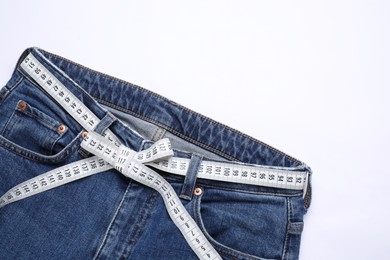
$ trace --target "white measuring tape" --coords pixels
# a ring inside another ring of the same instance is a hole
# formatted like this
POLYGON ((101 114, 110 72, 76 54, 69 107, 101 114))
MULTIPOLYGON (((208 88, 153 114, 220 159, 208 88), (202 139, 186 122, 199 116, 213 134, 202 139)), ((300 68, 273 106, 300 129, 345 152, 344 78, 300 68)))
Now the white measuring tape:
MULTIPOLYGON (((210 161, 202 161, 198 172, 199 178, 256 185, 280 188, 301 190, 306 188, 308 172, 282 170, 256 166, 250 166, 243 164, 225 163, 210 161)), ((79 99, 75 96, 50 72, 30 53, 21 64, 22 68, 48 93, 79 123, 88 131, 92 131, 100 121, 79 99)), ((149 165, 168 172, 181 175, 185 175, 189 164, 189 160, 184 158, 171 158, 167 161, 149 163, 149 165)), ((113 143, 118 147, 121 145, 117 137, 108 128, 103 135, 109 141, 113 143)))
MULTIPOLYGON (((110 164, 103 159, 96 156, 95 156, 72 163, 66 165, 37 176, 22 183, 14 187, 5 193, 0 199, 0 208, 8 204, 31 196, 73 181, 93 175, 114 168, 110 164)), ((148 163, 171 156, 173 153, 168 139, 161 139, 145 150, 138 152, 133 151, 127 148, 126 152, 126 156, 131 156, 138 161, 142 163, 148 163)), ((103 149, 100 145, 96 149, 103 149)), ((123 145, 118 146, 123 148, 123 145)))
POLYGON ((37 176, 22 183, 14 187, 3 195, 0 199, 0 208, 8 204, 31 196, 76 180, 87 177, 92 175, 113 168, 109 164, 102 159, 95 156, 72 163, 66 165, 37 176))
MULTIPOLYGON (((96 155, 96 156, 72 163, 43 174, 20 184, 10 190, 0 198, 0 208, 10 203, 59 186, 115 167, 119 171, 125 175, 158 191, 161 195, 171 218, 179 229, 190 246, 200 259, 222 259, 208 241, 182 204, 179 198, 169 183, 157 173, 146 166, 147 165, 168 172, 185 176, 189 166, 190 159, 172 157, 173 152, 168 139, 162 139, 153 144, 150 148, 140 152, 136 152, 121 144, 116 136, 108 128, 102 136, 92 131, 101 121, 51 73, 30 53, 20 65, 23 69, 74 118, 88 133, 81 145, 84 149, 96 155)), ((197 177, 214 180, 298 190, 306 189, 308 173, 275 169, 242 164, 209 161, 203 160, 200 165, 197 177)))
MULTIPOLYGON (((72 93, 47 69, 30 53, 21 64, 21 66, 40 86, 64 108, 82 127, 88 131, 92 131, 98 124, 101 120, 72 93)), ((115 142, 120 143, 118 139, 111 131, 109 128, 102 134, 111 142, 115 142)))
MULTIPOLYGON (((305 188, 307 175, 307 172, 297 172, 252 166, 242 164, 238 164, 210 161, 202 161, 197 174, 197 178, 202 178, 206 179, 230 182, 263 186, 288 189, 301 190, 305 188)), ((161 170, 180 175, 186 175, 190 163, 190 159, 173 157, 166 160, 148 163, 146 164, 161 170)))
MULTIPOLYGON (((154 189, 159 192, 163 199, 168 212, 172 220, 179 229, 192 249, 200 259, 221 259, 217 252, 208 241, 195 222, 186 210, 171 185, 162 177, 157 173, 135 159, 137 157, 132 150, 124 146, 116 147, 108 142, 101 136, 91 131, 85 138, 81 145, 84 149, 102 158, 109 163, 126 176, 154 189)), ((161 158, 173 155, 173 150, 169 150, 171 154, 161 145, 157 146, 164 152, 158 157, 161 158)))
MULTIPOLYGON (((118 139, 108 128, 101 137, 92 131, 98 124, 100 120, 50 72, 30 53, 21 64, 22 68, 49 94, 85 129, 90 131, 82 143, 82 147, 103 159, 125 175, 138 181, 156 190, 161 194, 170 217, 179 229, 190 246, 197 256, 201 259, 222 259, 217 252, 206 238, 200 229, 184 207, 176 193, 168 182, 157 173, 142 164, 167 157, 172 156, 173 152, 168 139, 164 139, 157 142, 148 149, 142 152, 138 153, 120 144, 118 139)), ((24 193, 19 194, 19 192, 24 186, 19 185, 8 192, 0 199, 3 203, 0 206, 3 206, 16 200, 14 194, 16 195, 17 200, 30 196, 48 189, 44 184, 47 182, 41 182, 41 185, 35 186, 34 178, 22 184, 28 187, 33 187, 34 193, 25 188, 24 193)), ((50 188, 53 188, 72 180, 71 176, 64 181, 60 176, 64 176, 61 174, 56 174, 50 188)), ((78 169, 82 166, 80 161, 70 165, 64 166, 61 172, 69 171, 75 167, 78 169)), ((46 179, 53 174, 52 171, 37 177, 46 179)), ((83 176, 85 177, 97 172, 89 173, 87 172, 92 169, 86 167, 83 176)), ((101 172, 106 169, 100 168, 101 172)))

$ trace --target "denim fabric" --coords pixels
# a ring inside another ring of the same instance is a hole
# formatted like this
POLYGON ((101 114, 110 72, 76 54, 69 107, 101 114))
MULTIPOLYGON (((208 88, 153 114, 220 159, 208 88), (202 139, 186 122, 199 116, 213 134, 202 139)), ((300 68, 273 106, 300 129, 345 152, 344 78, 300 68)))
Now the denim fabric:
MULTIPOLYGON (((304 163, 236 130, 210 119, 157 94, 132 84, 98 72, 38 48, 28 48, 21 56, 9 81, 0 91, 0 196, 16 185, 35 176, 92 155, 80 148, 82 128, 70 115, 36 84, 19 66, 20 61, 30 52, 94 113, 100 118, 116 116, 109 128, 119 137, 122 143, 134 150, 139 151, 149 146, 154 141, 164 137, 170 137, 176 157, 199 158, 192 168, 197 167, 202 158, 223 161, 235 161, 291 169, 311 170, 304 163), (65 131, 58 130, 61 125, 66 127, 65 131)), ((196 259, 196 256, 168 215, 162 199, 156 191, 125 177, 113 169, 56 188, 8 205, 0 209, 0 259, 196 259)), ((309 208, 311 197, 310 185, 304 198, 303 191, 273 188, 180 176, 155 170, 170 182, 178 195, 185 191, 185 196, 181 196, 182 203, 218 252, 225 259, 298 259, 301 235, 303 228, 303 217, 309 208), (193 188, 201 188, 201 194, 193 195, 193 188)))

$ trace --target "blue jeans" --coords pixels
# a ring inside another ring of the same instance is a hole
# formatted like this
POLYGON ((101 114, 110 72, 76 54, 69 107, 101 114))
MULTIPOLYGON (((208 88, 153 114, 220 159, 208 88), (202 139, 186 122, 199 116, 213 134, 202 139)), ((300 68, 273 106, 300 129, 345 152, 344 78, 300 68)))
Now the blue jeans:
MULTIPOLYGON (((100 73, 41 49, 29 48, 22 55, 9 81, 0 91, 0 196, 16 185, 45 172, 91 156, 87 151, 80 147, 83 129, 75 120, 31 79, 18 65, 28 53, 32 53, 48 69, 99 118, 113 117, 109 129, 119 137, 121 142, 133 150, 140 151, 164 137, 169 138, 176 156, 193 160, 208 160, 232 163, 237 162, 290 170, 302 170, 310 172, 306 190, 296 190, 196 178, 197 168, 182 176, 154 169, 171 184, 184 206, 223 259, 298 259, 304 215, 309 208, 311 199, 310 168, 302 162, 274 148, 236 130, 210 119, 157 94, 125 81, 100 73)), ((8 205, 0 209, 0 259, 196 259, 196 256, 170 218, 161 197, 156 191, 120 174, 114 168, 104 172, 55 188, 8 205)))

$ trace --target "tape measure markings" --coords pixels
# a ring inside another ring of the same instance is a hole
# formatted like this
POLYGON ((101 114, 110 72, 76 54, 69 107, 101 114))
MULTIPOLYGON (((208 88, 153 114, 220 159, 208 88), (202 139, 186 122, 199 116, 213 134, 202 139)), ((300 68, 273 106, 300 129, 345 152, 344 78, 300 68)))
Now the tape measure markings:
MULTIPOLYGON (((153 162, 159 159, 161 159, 174 156, 173 155, 173 151, 169 139, 165 138, 164 138, 155 142, 152 146, 147 149, 144 150, 137 153, 136 152, 136 157, 135 159, 140 162, 145 163, 153 162)), ((125 149, 131 151, 130 149, 125 146, 123 146, 125 149)))
MULTIPOLYGON (((197 177, 207 179, 239 183, 288 189, 300 190, 304 188, 306 181, 306 172, 281 170, 244 165, 229 163, 210 161, 202 161, 199 168, 197 177)), ((185 176, 189 166, 190 159, 172 157, 167 160, 156 162, 147 163, 147 164, 158 169, 176 174, 185 176)))
MULTIPOLYGON (((137 161, 132 157, 127 157, 130 149, 124 146, 116 147, 109 143, 101 136, 93 132, 89 132, 81 144, 84 149, 98 156, 113 165, 115 168, 126 176, 158 191, 161 195, 169 215, 175 224, 183 235, 187 242, 200 259, 221 259, 218 253, 206 238, 200 229, 184 207, 176 193, 170 184, 165 179, 145 165, 137 161), (179 218, 181 214, 183 218, 179 218)), ((171 147, 169 144, 171 156, 174 154, 171 147)))
MULTIPOLYGON (((85 129, 88 131, 92 131, 98 124, 100 120, 92 111, 72 93, 47 69, 30 53, 23 61, 20 66, 51 96, 85 129)), ((108 129, 107 129, 104 135, 112 142, 120 143, 118 138, 108 129)))
POLYGON ((0 208, 8 204, 54 188, 76 180, 90 176, 97 173, 105 171, 112 168, 112 167, 102 159, 95 156, 72 163, 66 165, 37 176, 22 183, 12 188, 3 195, 0 199, 0 208))
MULTIPOLYGON (((17 185, 5 193, 0 199, 0 208, 8 204, 31 196, 68 183, 107 170, 114 168, 101 158, 96 156, 65 165, 37 176, 17 185)), ((155 143, 150 148, 137 153, 126 148, 128 150, 132 152, 131 155, 142 161, 150 162, 171 156, 173 153, 168 139, 162 139, 155 143)), ((130 156, 129 152, 124 153, 128 156, 130 156)))

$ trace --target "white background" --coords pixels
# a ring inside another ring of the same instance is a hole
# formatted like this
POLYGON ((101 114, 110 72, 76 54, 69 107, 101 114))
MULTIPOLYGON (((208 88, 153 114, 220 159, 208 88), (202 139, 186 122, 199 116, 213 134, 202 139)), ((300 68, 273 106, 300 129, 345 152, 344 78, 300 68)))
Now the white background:
POLYGON ((92 68, 115 76, 154 91, 194 110, 242 131, 308 163, 313 169, 313 199, 311 208, 305 218, 305 229, 302 237, 301 259, 390 259, 390 212, 389 208, 390 186, 389 164, 390 160, 389 88, 390 78, 390 1, 247 1, 198 1, 66 1, 53 5, 54 1, 31 1, 1 1, 0 6, 0 81, 2 85, 8 80, 19 56, 26 47, 37 46, 92 68))

